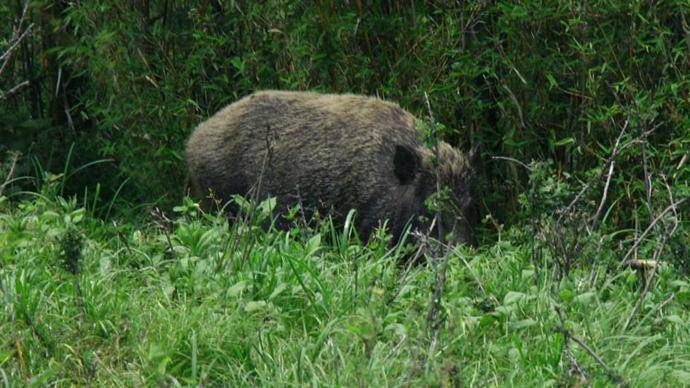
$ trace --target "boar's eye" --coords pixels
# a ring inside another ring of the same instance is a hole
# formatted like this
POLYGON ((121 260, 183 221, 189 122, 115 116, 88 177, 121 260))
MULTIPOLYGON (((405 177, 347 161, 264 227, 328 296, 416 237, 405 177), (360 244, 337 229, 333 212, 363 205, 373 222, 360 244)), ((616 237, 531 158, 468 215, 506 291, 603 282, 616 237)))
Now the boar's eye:
POLYGON ((420 159, 417 153, 410 147, 402 145, 396 145, 394 159, 394 173, 399 180, 401 185, 406 185, 412 183, 419 169, 420 159))

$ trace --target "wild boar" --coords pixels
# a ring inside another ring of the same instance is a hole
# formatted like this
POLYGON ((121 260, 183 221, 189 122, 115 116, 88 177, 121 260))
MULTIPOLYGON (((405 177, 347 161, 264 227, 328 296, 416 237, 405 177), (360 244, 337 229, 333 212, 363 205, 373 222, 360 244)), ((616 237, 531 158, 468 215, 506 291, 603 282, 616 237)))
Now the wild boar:
POLYGON ((445 142, 440 142, 437 149, 425 145, 416 118, 397 104, 376 98, 347 94, 342 95, 281 91, 260 91, 232 103, 198 126, 187 141, 186 154, 191 180, 197 196, 208 195, 209 191, 217 198, 227 201, 234 194, 246 195, 254 188, 261 199, 271 195, 277 198, 278 211, 299 203, 305 208, 329 212, 335 221, 342 221, 351 208, 357 211, 355 224, 361 236, 367 238, 376 227, 387 220, 389 230, 397 241, 409 221, 414 227, 427 226, 432 217, 424 201, 440 187, 448 187, 447 196, 454 211, 444 211, 438 223, 446 233, 453 231, 457 240, 468 243, 474 238, 469 214, 472 201, 471 189, 474 173, 471 154, 458 151, 445 142))

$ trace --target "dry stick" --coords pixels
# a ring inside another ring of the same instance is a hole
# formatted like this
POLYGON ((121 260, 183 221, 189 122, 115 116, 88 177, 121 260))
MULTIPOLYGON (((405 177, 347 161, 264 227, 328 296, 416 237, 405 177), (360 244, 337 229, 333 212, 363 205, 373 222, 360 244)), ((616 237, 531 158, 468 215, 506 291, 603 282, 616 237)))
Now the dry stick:
MULTIPOLYGON (((651 287, 652 282, 656 273, 658 266, 654 266, 649 274, 645 284, 645 287, 638 300, 632 312, 626 321, 622 331, 625 332, 635 316, 638 312, 651 287)), ((652 259, 653 262, 658 262, 660 256, 664 249, 668 239, 674 235, 679 225, 678 219, 676 217, 673 227, 669 232, 667 227, 662 240, 662 241, 654 252, 652 259)), ((674 198, 667 181, 664 175, 662 173, 662 178, 668 191, 670 201, 674 205, 674 198)), ((678 216, 675 205, 672 210, 673 210, 674 215, 678 216)))
POLYGON ((615 142, 612 150, 611 155, 607 161, 608 167, 608 171, 605 186, 599 206, 595 214, 592 219, 591 229, 594 230, 598 224, 599 218, 604 207, 608 193, 609 188, 615 165, 614 157, 618 154, 618 149, 622 138, 629 124, 629 119, 626 120, 615 142))
POLYGON ((11 46, 0 56, 0 61, 3 61, 2 66, 0 66, 0 74, 2 74, 6 67, 9 62, 12 53, 17 47, 21 41, 25 39, 35 24, 31 23, 26 29, 19 37, 15 39, 11 46))
POLYGON ((0 187, 0 196, 2 195, 6 187, 10 182, 15 172, 16 165, 20 154, 18 152, 14 152, 12 158, 11 167, 5 180, 0 187))
MULTIPOLYGON (((568 213, 571 209, 581 198, 588 189, 592 186, 592 182, 598 181, 602 177, 603 171, 597 174, 591 181, 586 183, 570 204, 562 211, 556 223, 560 223, 564 215, 568 213)), ((622 151, 631 146, 635 144, 641 143, 641 140, 638 138, 620 146, 615 153, 612 153, 605 164, 606 166, 617 157, 622 151)), ((659 125, 640 135, 640 137, 645 137, 654 132, 659 125)), ((624 128, 627 126, 628 121, 627 119, 624 128)))
POLYGON ((223 259, 220 264, 227 259, 226 271, 230 269, 232 266, 234 254, 238 246, 240 238, 240 225, 244 223, 246 226, 244 215, 242 214, 242 210, 241 206, 238 206, 237 216, 234 219, 234 224, 228 227, 234 228, 234 232, 232 240, 232 248, 230 248, 230 239, 228 239, 226 244, 223 250, 223 259), (237 220, 241 220, 239 224, 237 220))
POLYGON ((655 308, 653 312, 655 312, 662 309, 675 298, 675 293, 671 293, 668 298, 663 301, 659 306, 655 308))
MULTIPOLYGON (((662 173, 661 176, 662 179, 667 190, 669 197, 670 204, 675 202, 674 199, 673 194, 671 190, 667 180, 666 175, 662 173)), ((675 208, 673 208, 673 212, 677 219, 678 216, 677 209, 675 208)))
POLYGON ((601 200, 593 219, 591 226, 591 230, 593 230, 597 227, 600 215, 603 210, 606 201, 609 188, 615 165, 615 160, 612 160, 609 165, 609 169, 607 174, 606 181, 604 189, 601 200))
POLYGON ((573 335, 571 332, 564 328, 561 329, 567 337, 571 339, 576 343, 594 358, 604 369, 607 375, 615 382, 622 385, 627 385, 624 379, 618 373, 611 369, 597 353, 581 339, 573 335))
MULTIPOLYGON (((440 171, 439 164, 440 158, 438 142, 435 119, 430 104, 426 91, 424 94, 429 116, 435 143, 434 148, 435 159, 436 165, 435 171, 436 179, 436 188, 437 202, 440 202, 440 194, 441 190, 440 183, 440 171)), ((438 239, 440 242, 443 238, 443 232, 441 223, 439 220, 438 227, 438 239)), ((436 216, 438 218, 440 214, 440 203, 437 203, 436 216)))
POLYGON ((566 325, 564 315, 562 311, 558 305, 554 305, 553 300, 549 299, 553 307, 556 312, 561 324, 556 330, 562 333, 564 338, 562 351, 563 357, 567 357, 570 361, 570 367, 568 372, 572 375, 573 374, 576 373, 586 380, 586 374, 578 364, 577 360, 570 350, 570 332, 564 329, 566 325), (575 369, 573 373, 572 368, 575 369))
POLYGON ((446 278, 448 259, 452 249, 447 249, 441 261, 441 267, 440 271, 437 275, 437 283, 433 294, 430 308, 427 317, 427 325, 433 325, 434 329, 434 333, 432 339, 429 350, 429 356, 433 355, 438 339, 440 332, 442 320, 439 317, 441 305, 441 299, 443 295, 446 278))
POLYGON ((4 92, 0 91, 0 99, 4 100, 9 98, 19 91, 21 89, 29 85, 29 82, 30 81, 26 80, 18 84, 6 92, 4 92))
POLYGON ((133 257, 134 256, 130 246, 127 240, 121 230, 118 226, 116 221, 113 221, 113 225, 118 236, 121 242, 123 243, 128 254, 133 257))
MULTIPOLYGON (((18 355, 20 370, 24 378, 26 384, 28 385, 28 374, 24 359, 18 331, 16 327, 15 320, 15 315, 12 308, 13 306, 9 294, 5 288, 2 275, 0 277, 0 292, 3 296, 6 308, 8 320, 11 325, 15 339, 15 345, 18 355)), ((0 264, 0 270, 3 268, 0 264)))
MULTIPOLYGON (((637 314, 643 302, 651 287, 651 285, 656 274, 657 267, 654 267, 651 271, 647 277, 643 291, 637 301, 631 313, 627 319, 622 329, 622 332, 626 332, 628 328, 633 319, 637 314)), ((655 254, 656 257, 656 251, 655 254)))
MULTIPOLYGON (((615 161, 612 157, 608 162, 609 166, 604 189, 601 200, 593 219, 591 226, 591 230, 593 230, 597 227, 600 215, 603 210, 607 197, 610 184, 612 178, 615 165, 615 161)), ((612 153, 612 155, 616 155, 618 146, 627 125, 628 121, 626 123, 618 137, 614 146, 612 153)))
POLYGON ((521 161, 514 158, 502 156, 492 156, 491 159, 494 160, 503 160, 510 161, 516 163, 520 165, 526 169, 531 172, 532 168, 528 165, 521 161))
POLYGON ((651 194, 652 194, 651 176, 648 169, 648 159, 646 149, 646 141, 642 146, 643 166, 644 180, 646 195, 646 204, 648 211, 649 217, 649 221, 652 221, 653 214, 651 194))
MULTIPOLYGON (((633 245, 637 244, 639 237, 638 232, 639 234, 639 218, 637 212, 637 206, 635 207, 634 220, 633 243, 633 245)), ((635 248, 634 253, 634 259, 637 260, 638 258, 638 252, 637 248, 635 248)), ((627 262, 628 261, 624 261, 623 263, 627 262)))
MULTIPOLYGON (((656 274, 658 266, 654 266, 647 277, 643 291, 637 301, 631 313, 627 319, 623 327, 622 332, 625 332, 628 328, 633 319, 639 311, 644 300, 650 289, 656 274)), ((655 251, 653 256, 653 260, 656 261, 658 257, 665 247, 669 235, 665 234, 661 244, 659 246, 655 251)))
POLYGON ((35 24, 31 23, 18 38, 17 35, 24 25, 24 21, 26 18, 26 13, 29 8, 29 3, 28 1, 24 3, 24 8, 22 11, 22 16, 19 17, 19 24, 13 29, 12 33, 12 37, 9 41, 13 43, 0 57, 0 61, 3 61, 2 65, 0 68, 0 75, 6 67, 12 53, 17 47, 22 40, 24 40, 35 24))
MULTIPOLYGON (((592 181, 586 183, 580 191, 571 202, 561 213, 559 217, 556 222, 556 224, 561 224, 562 219, 564 215, 569 213, 571 208, 579 201, 586 191, 590 188, 591 184, 592 181)), ((593 181, 598 180, 600 176, 599 174, 593 181)))
POLYGON ((172 228, 173 223, 159 208, 155 207, 152 211, 151 214, 162 222, 155 221, 158 226, 163 232, 168 246, 168 250, 173 259, 177 259, 177 255, 174 250, 170 236, 170 232, 169 227, 172 228))
POLYGON ((663 210, 652 222, 643 232, 621 261, 619 265, 623 265, 627 261, 630 256, 637 248, 640 243, 647 235, 658 222, 670 211, 676 212, 677 207, 678 207, 687 201, 690 197, 686 197, 674 203, 673 203, 663 210))
MULTIPOLYGON (((494 295, 488 293, 481 282, 477 274, 472 268, 467 261, 464 256, 458 254, 458 256, 463 263, 467 268, 476 284, 483 295, 483 296, 493 300, 491 301, 498 306, 500 303, 494 295)), ((438 243, 447 249, 454 249, 449 245, 439 241, 438 243)))
POLYGON ((304 208, 304 206, 302 198, 300 191, 299 184, 296 188, 297 192, 297 203, 299 207, 301 221, 302 223, 302 227, 304 228, 305 232, 308 230, 308 223, 306 214, 304 208))
POLYGON ((410 261, 407 266, 402 276, 402 280, 399 285, 394 294, 389 297, 386 302, 387 305, 393 302, 397 298, 409 281, 408 275, 414 265, 418 260, 428 243, 426 238, 422 238, 420 245, 416 251, 414 257, 410 261))
MULTIPOLYGON (((437 258, 433 260, 436 283, 429 309, 427 316, 427 323, 429 330, 433 326, 433 335, 429 350, 429 357, 433 354, 440 334, 441 324, 439 316, 444 288, 446 280, 446 275, 448 260, 450 255, 451 249, 447 249, 441 260, 440 272, 437 258)), ((438 222, 437 229, 439 242, 443 240, 443 229, 440 220, 440 214, 441 210, 440 197, 441 190, 440 183, 439 152, 438 138, 436 139, 434 149, 436 161, 436 184, 437 206, 435 218, 438 222)), ((427 93, 425 92, 425 99, 430 119, 434 137, 437 137, 435 121, 427 93)))
POLYGON ((553 305, 554 308, 559 318, 561 325, 556 330, 561 332, 564 336, 564 350, 567 350, 569 341, 571 339, 581 347, 601 365, 609 378, 610 378, 615 382, 622 385, 627 385, 624 379, 618 373, 611 369, 597 353, 583 340, 572 334, 572 332, 566 328, 566 321, 563 313, 561 309, 558 305, 553 305))
POLYGON ((386 304, 390 304, 395 300, 409 280, 410 280, 407 276, 410 272, 412 268, 418 261, 422 254, 426 249, 428 245, 431 234, 435 226, 436 220, 435 216, 425 234, 420 232, 418 238, 421 242, 413 257, 409 262, 402 276, 402 280, 400 284, 395 293, 388 298, 386 304))
MULTIPOLYGON (((255 199, 259 197, 258 191, 259 192, 266 162, 267 154, 263 160, 258 181, 254 186, 249 189, 247 196, 249 198, 250 208, 245 212, 241 205, 239 203, 236 217, 234 217, 234 222, 233 226, 235 231, 232 241, 232 247, 229 251, 230 245, 230 240, 228 240, 224 250, 223 260, 227 260, 225 268, 227 272, 230 270, 234 261, 233 259, 242 237, 240 228, 243 225, 250 228, 249 232, 251 235, 251 226, 253 223, 255 205, 251 205, 256 202, 255 199)), ((245 249, 242 253, 242 261, 243 263, 248 256, 248 249, 245 249)), ((247 244, 250 246, 253 244, 247 244)))
MULTIPOLYGON (((67 119, 68 125, 72 133, 72 135, 76 137, 76 131, 72 117, 70 113, 71 108, 70 107, 67 101, 67 98, 63 95, 63 110, 67 119)), ((64 93, 64 84, 63 86, 63 91, 64 93)))
MULTIPOLYGON (((249 232, 250 230, 250 242, 246 247, 241 262, 246 263, 256 240, 254 235, 251 230, 256 214, 256 210, 262 197, 261 192, 263 189, 263 179, 267 169, 272 164, 273 148, 273 138, 271 138, 271 127, 267 125, 266 130, 266 136, 265 140, 266 144, 266 154, 262 163, 261 169, 255 192, 254 193, 250 215, 249 232)), ((275 209, 269 209, 272 211, 275 209)))

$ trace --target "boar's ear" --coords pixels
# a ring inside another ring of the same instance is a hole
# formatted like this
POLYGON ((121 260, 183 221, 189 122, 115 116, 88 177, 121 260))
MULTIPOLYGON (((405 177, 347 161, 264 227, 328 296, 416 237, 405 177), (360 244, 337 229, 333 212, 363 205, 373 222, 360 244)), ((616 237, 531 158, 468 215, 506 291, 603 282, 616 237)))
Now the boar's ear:
POLYGON ((481 161, 481 144, 477 143, 467 152, 467 157, 470 170, 470 177, 474 178, 478 171, 482 168, 481 161))
POLYGON ((468 158, 471 166, 474 168, 478 167, 478 165, 480 161, 481 148, 481 144, 477 143, 478 144, 473 145, 469 151, 468 154, 468 158))
POLYGON ((396 145, 394 159, 394 171, 396 176, 402 185, 411 184, 420 168, 420 156, 411 148, 404 145, 396 145))

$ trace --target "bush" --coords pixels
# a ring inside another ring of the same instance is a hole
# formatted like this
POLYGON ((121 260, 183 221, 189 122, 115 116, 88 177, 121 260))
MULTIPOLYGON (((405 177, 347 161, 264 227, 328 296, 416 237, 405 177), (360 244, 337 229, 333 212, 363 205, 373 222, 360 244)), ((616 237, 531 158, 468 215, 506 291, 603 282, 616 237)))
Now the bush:
MULTIPOLYGON (((183 142, 194 126, 223 106, 256 89, 298 89, 375 94, 394 100, 424 118, 424 92, 428 93, 437 120, 453 129, 446 139, 461 148, 481 143, 485 168, 481 209, 503 223, 516 213, 518 196, 528 187, 528 174, 512 163, 490 158, 499 155, 524 161, 551 160, 557 181, 569 174, 581 178, 607 158, 623 125, 632 138, 650 131, 644 151, 639 146, 618 162, 611 196, 618 226, 632 226, 636 217, 648 218, 644 170, 655 179, 653 195, 657 195, 660 173, 665 173, 672 187, 688 186, 687 152, 690 135, 688 45, 685 30, 688 5, 683 2, 650 3, 621 1, 573 2, 443 2, 439 1, 305 2, 146 2, 133 6, 125 1, 57 2, 43 0, 31 2, 27 12, 34 29, 14 53, 0 90, 8 90, 18 79, 31 83, 0 106, 0 132, 5 148, 21 150, 27 155, 21 172, 29 174, 30 157, 36 157, 45 170, 62 170, 70 144, 75 143, 73 166, 99 159, 113 160, 85 170, 68 181, 68 191, 82 193, 84 185, 103 184, 103 196, 112 198, 122 183, 121 198, 138 203, 176 204, 184 193, 183 142)), ((0 5, 3 34, 7 35, 21 12, 20 2, 0 5)))

